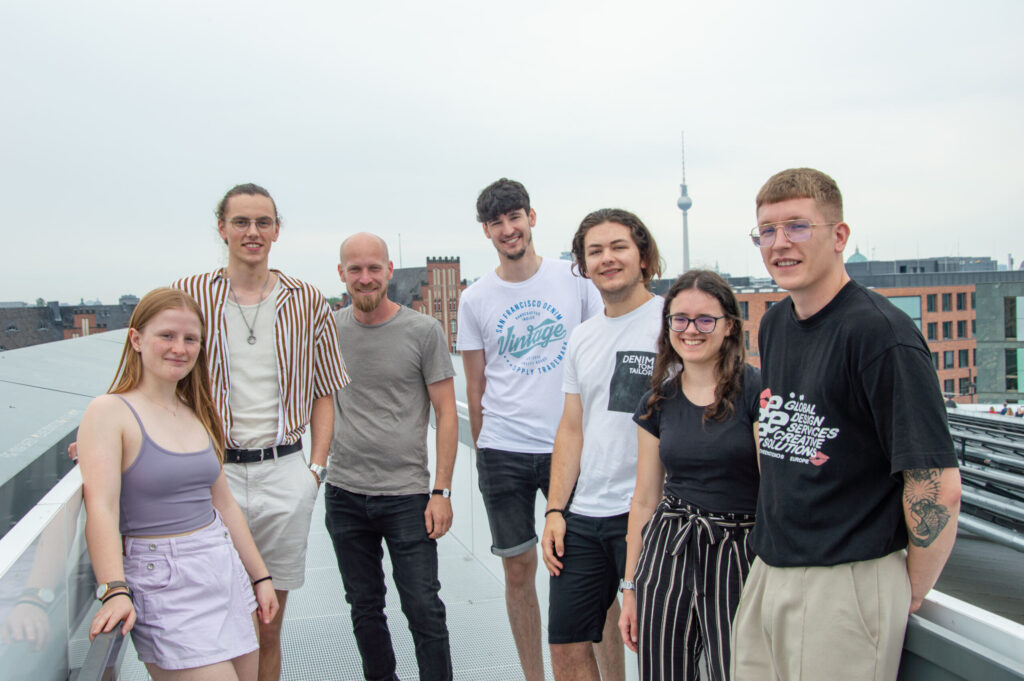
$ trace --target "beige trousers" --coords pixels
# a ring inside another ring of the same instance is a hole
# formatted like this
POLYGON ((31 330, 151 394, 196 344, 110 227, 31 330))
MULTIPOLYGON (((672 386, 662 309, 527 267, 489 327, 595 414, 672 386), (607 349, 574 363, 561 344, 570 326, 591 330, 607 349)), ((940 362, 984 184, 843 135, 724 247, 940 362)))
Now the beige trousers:
POLYGON ((731 681, 896 681, 911 598, 911 590, 906 568, 906 552, 901 550, 877 559, 825 567, 772 568, 756 558, 747 579, 733 624, 731 681))

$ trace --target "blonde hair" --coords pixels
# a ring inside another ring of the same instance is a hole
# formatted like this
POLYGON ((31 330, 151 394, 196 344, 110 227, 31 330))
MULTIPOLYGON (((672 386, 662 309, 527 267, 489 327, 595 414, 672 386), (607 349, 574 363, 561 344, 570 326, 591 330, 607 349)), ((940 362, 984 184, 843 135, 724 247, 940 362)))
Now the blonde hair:
POLYGON ((758 210, 763 206, 792 199, 807 198, 813 199, 827 220, 834 222, 843 222, 842 195, 835 180, 821 171, 810 168, 796 168, 782 171, 772 176, 762 187, 756 196, 756 209, 758 210))
MULTIPOLYGON (((206 324, 202 311, 194 299, 186 292, 171 288, 158 288, 146 294, 134 309, 129 326, 140 333, 157 314, 169 309, 180 309, 192 312, 197 316, 201 327, 200 350, 196 361, 188 375, 177 383, 176 394, 195 414, 212 440, 217 457, 222 466, 225 446, 221 417, 212 399, 206 348, 206 324)), ((132 390, 141 384, 143 369, 140 353, 133 348, 130 337, 126 339, 117 372, 107 392, 111 394, 121 394, 132 390)))

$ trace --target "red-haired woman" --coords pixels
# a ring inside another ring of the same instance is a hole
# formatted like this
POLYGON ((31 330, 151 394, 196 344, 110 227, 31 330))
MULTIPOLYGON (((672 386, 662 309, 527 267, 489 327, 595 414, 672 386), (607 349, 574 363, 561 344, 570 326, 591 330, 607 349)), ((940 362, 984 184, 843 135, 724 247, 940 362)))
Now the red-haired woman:
POLYGON ((135 308, 118 371, 109 393, 93 400, 84 414, 78 435, 78 450, 87 515, 86 538, 102 604, 90 626, 90 638, 121 624, 122 634, 131 631, 136 650, 154 680, 183 678, 196 679, 255 680, 258 666, 256 616, 270 622, 278 608, 274 587, 222 472, 223 430, 210 394, 202 314, 192 297, 178 290, 163 288, 148 293, 135 308))
POLYGON ((653 389, 644 396, 633 418, 639 426, 638 472, 629 516, 622 612, 619 624, 625 644, 637 653, 641 680, 696 681, 698 658, 705 656, 709 680, 727 680, 731 623, 753 555, 747 537, 753 525, 759 479, 755 436, 759 407, 760 376, 757 370, 745 364, 743 333, 736 297, 726 282, 712 271, 694 270, 680 277, 668 292, 652 382, 653 389))

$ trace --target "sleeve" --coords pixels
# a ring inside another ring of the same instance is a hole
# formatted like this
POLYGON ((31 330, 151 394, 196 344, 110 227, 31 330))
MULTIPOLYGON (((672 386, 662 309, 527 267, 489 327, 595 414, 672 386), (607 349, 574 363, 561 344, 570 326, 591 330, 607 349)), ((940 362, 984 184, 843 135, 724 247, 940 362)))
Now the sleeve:
POLYGON ((581 296, 583 313, 580 320, 585 320, 603 313, 604 306, 603 301, 598 290, 590 279, 577 275, 580 283, 578 284, 581 296))
POLYGON ((429 385, 453 377, 455 373, 441 323, 433 317, 428 318, 430 328, 422 336, 423 340, 421 370, 425 385, 429 385))
POLYGON ((179 279, 171 283, 168 287, 184 291, 196 299, 196 290, 199 277, 195 276, 187 276, 179 279))
POLYGON ((562 389, 564 393, 571 394, 580 394, 580 389, 577 376, 576 361, 579 333, 581 327, 577 327, 570 335, 563 372, 562 389))
POLYGON ((897 344, 881 353, 865 366, 861 374, 861 381, 868 407, 872 415, 877 437, 891 463, 891 474, 896 474, 906 469, 958 467, 958 463, 948 427, 947 418, 937 378, 928 353, 921 349, 903 344, 897 344))
POLYGON ((326 299, 320 296, 315 303, 314 334, 314 399, 330 395, 346 386, 350 382, 343 360, 335 322, 326 299))
POLYGON ((469 288, 460 297, 457 315, 457 351, 467 351, 484 349, 482 334, 472 307, 473 296, 468 294, 469 288))
POLYGON ((744 370, 744 381, 743 392, 744 404, 751 423, 756 424, 759 420, 760 408, 761 376, 760 371, 756 368, 748 364, 744 370))
MULTIPOLYGON (((653 409, 651 415, 646 419, 641 418, 647 411, 647 402, 653 393, 653 390, 647 390, 639 401, 632 418, 637 425, 656 437, 660 437, 660 418, 662 413, 662 409, 653 409)), ((662 400, 659 406, 663 406, 666 400, 662 400)))

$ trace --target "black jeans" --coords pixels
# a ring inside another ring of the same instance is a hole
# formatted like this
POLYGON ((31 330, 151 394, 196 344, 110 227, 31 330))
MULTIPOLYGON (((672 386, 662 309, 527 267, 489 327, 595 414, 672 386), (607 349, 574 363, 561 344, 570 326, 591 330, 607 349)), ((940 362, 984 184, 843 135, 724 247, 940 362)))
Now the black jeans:
POLYGON ((413 639, 421 681, 450 681, 453 676, 445 608, 439 596, 438 566, 436 542, 427 536, 424 513, 430 495, 370 496, 353 493, 328 484, 325 491, 326 525, 331 537, 351 612, 354 633, 362 659, 364 676, 369 681, 397 681, 395 656, 385 614, 385 581, 382 565, 383 555, 382 540, 387 543, 402 609, 407 619, 413 639))

